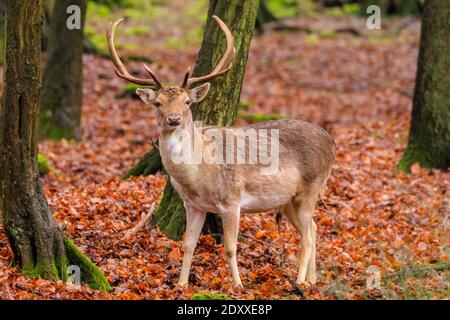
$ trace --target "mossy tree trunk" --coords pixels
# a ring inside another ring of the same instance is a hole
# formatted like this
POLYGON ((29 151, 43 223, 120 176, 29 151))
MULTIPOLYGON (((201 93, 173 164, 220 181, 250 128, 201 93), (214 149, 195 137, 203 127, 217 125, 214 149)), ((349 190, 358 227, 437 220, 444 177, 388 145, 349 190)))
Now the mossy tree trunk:
POLYGON ((82 101, 83 79, 82 57, 83 49, 83 29, 87 5, 87 0, 59 0, 54 3, 48 34, 48 55, 44 71, 42 98, 42 110, 40 118, 40 133, 42 138, 57 139, 80 139, 80 125, 82 101), (81 10, 81 29, 69 29, 66 24, 71 14, 66 13, 67 8, 72 5, 77 5, 81 10))
MULTIPOLYGON (((421 12, 421 0, 362 0, 360 6, 360 15, 365 16, 367 15, 367 10, 368 6, 372 5, 376 5, 380 7, 382 14, 393 15, 406 15, 417 14, 421 12)), ((338 1, 328 1, 328 5, 336 5, 338 1)), ((340 1, 340 5, 344 5, 345 3, 344 1, 340 1)))
POLYGON ((409 172, 412 164, 419 163, 422 167, 446 169, 450 168, 450 1, 438 0, 427 0, 424 5, 424 12, 423 17, 415 92, 413 102, 411 126, 408 145, 398 166, 398 170, 409 172))
MULTIPOLYGON (((217 15, 228 25, 235 38, 235 45, 237 52, 236 60, 231 70, 225 76, 212 80, 211 89, 206 99, 201 103, 193 107, 194 119, 202 121, 204 125, 211 124, 221 126, 229 126, 233 124, 237 114, 237 106, 239 101, 245 68, 247 61, 250 44, 255 25, 256 15, 258 10, 259 0, 250 0, 242 1, 238 0, 226 1, 211 0, 208 15, 204 37, 196 65, 193 71, 194 76, 204 75, 210 72, 219 60, 226 48, 226 40, 222 32, 211 18, 212 15, 217 15)), ((185 229, 185 213, 182 201, 168 181, 160 204, 152 218, 152 223, 159 226, 166 235, 173 239, 181 239, 185 229)), ((209 214, 203 231, 216 235, 222 234, 220 221, 217 216, 209 214)))
POLYGON ((108 282, 100 270, 96 267, 66 238, 50 211, 39 181, 37 161, 37 129, 40 104, 40 46, 42 30, 42 16, 43 0, 7 0, 6 5, 6 47, 4 80, 5 84, 3 103, 0 108, 0 183, 1 209, 4 228, 14 255, 14 261, 18 264, 25 275, 55 280, 66 278, 66 267, 70 264, 77 264, 82 271, 81 277, 94 288, 108 290, 110 289, 108 282))
POLYGON ((4 26, 5 28, 4 22, 5 2, 4 0, 3 0, 1 1, 0 2, 0 65, 4 64, 3 63, 4 57, 4 26))

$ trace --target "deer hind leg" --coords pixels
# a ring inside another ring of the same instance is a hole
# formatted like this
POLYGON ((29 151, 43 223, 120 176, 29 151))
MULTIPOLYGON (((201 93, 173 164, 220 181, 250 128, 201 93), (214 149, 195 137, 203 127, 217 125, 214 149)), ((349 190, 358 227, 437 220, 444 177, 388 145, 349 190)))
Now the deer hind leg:
POLYGON ((229 208, 228 210, 224 210, 220 213, 223 224, 224 236, 224 244, 226 253, 230 264, 232 276, 234 287, 243 288, 242 283, 239 274, 236 251, 237 251, 237 244, 239 229, 240 210, 238 206, 237 208, 229 208))
POLYGON ((301 250, 299 270, 297 278, 297 283, 300 284, 305 281, 307 281, 313 284, 316 282, 315 257, 316 226, 313 220, 313 218, 316 196, 312 197, 302 196, 297 196, 284 208, 283 212, 291 223, 294 225, 301 235, 301 250))
POLYGON ((310 258, 307 269, 306 277, 306 281, 312 283, 310 284, 315 284, 316 282, 316 238, 317 228, 316 224, 313 220, 312 223, 312 234, 313 238, 312 243, 312 250, 310 258))
POLYGON ((184 251, 182 267, 179 280, 177 285, 183 286, 187 285, 192 262, 193 254, 197 244, 198 240, 200 234, 206 217, 206 213, 198 210, 190 206, 185 204, 186 214, 186 230, 184 235, 183 246, 183 251, 184 251))

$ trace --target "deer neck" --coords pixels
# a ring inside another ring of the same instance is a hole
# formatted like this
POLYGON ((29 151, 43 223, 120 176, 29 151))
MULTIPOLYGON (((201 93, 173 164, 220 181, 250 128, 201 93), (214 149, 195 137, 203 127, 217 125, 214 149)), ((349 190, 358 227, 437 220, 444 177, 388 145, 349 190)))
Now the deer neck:
POLYGON ((165 168, 169 172, 170 176, 180 184, 186 186, 194 186, 198 183, 198 179, 202 168, 201 161, 196 161, 195 154, 202 151, 195 148, 202 148, 202 141, 200 129, 196 128, 191 120, 186 126, 176 130, 168 132, 159 132, 159 145, 161 157, 165 168))

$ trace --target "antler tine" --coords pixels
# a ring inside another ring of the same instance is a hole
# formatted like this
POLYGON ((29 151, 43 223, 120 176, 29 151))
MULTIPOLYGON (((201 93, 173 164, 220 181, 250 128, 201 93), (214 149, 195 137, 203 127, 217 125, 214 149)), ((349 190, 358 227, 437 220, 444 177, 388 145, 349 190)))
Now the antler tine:
POLYGON ((188 67, 187 71, 184 77, 182 84, 182 88, 186 88, 187 86, 190 74, 190 67, 188 67))
POLYGON ((194 84, 207 81, 222 75, 229 71, 235 59, 236 54, 236 50, 234 46, 234 38, 231 32, 224 22, 219 18, 214 15, 212 17, 218 24, 224 33, 226 37, 227 44, 227 48, 223 56, 217 65, 211 73, 207 75, 199 77, 196 77, 188 79, 185 87, 190 88, 194 84))
POLYGON ((149 72, 152 79, 145 79, 136 77, 131 75, 126 69, 119 57, 116 51, 114 44, 114 39, 115 31, 117 27, 124 19, 122 18, 111 24, 111 25, 106 34, 108 48, 114 65, 114 69, 117 76, 128 81, 136 84, 150 86, 158 88, 162 87, 161 83, 158 79, 153 73, 150 68, 146 67, 146 71, 149 72))
POLYGON ((163 85, 162 83, 156 75, 151 69, 151 68, 144 63, 144 67, 147 72, 148 72, 151 77, 155 82, 158 87, 161 88, 163 87, 163 85))

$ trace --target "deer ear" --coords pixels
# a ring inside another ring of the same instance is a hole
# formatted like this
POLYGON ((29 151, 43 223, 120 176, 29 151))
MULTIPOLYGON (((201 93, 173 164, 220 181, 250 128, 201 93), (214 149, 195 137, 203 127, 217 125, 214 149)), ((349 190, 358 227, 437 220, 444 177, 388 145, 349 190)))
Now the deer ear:
POLYGON ((136 89, 136 94, 142 99, 144 103, 149 104, 153 104, 153 103, 156 98, 156 93, 154 90, 145 88, 140 88, 136 89))
POLYGON ((206 83, 194 88, 190 90, 189 94, 191 99, 193 103, 197 103, 202 101, 206 96, 210 88, 210 83, 206 83))

